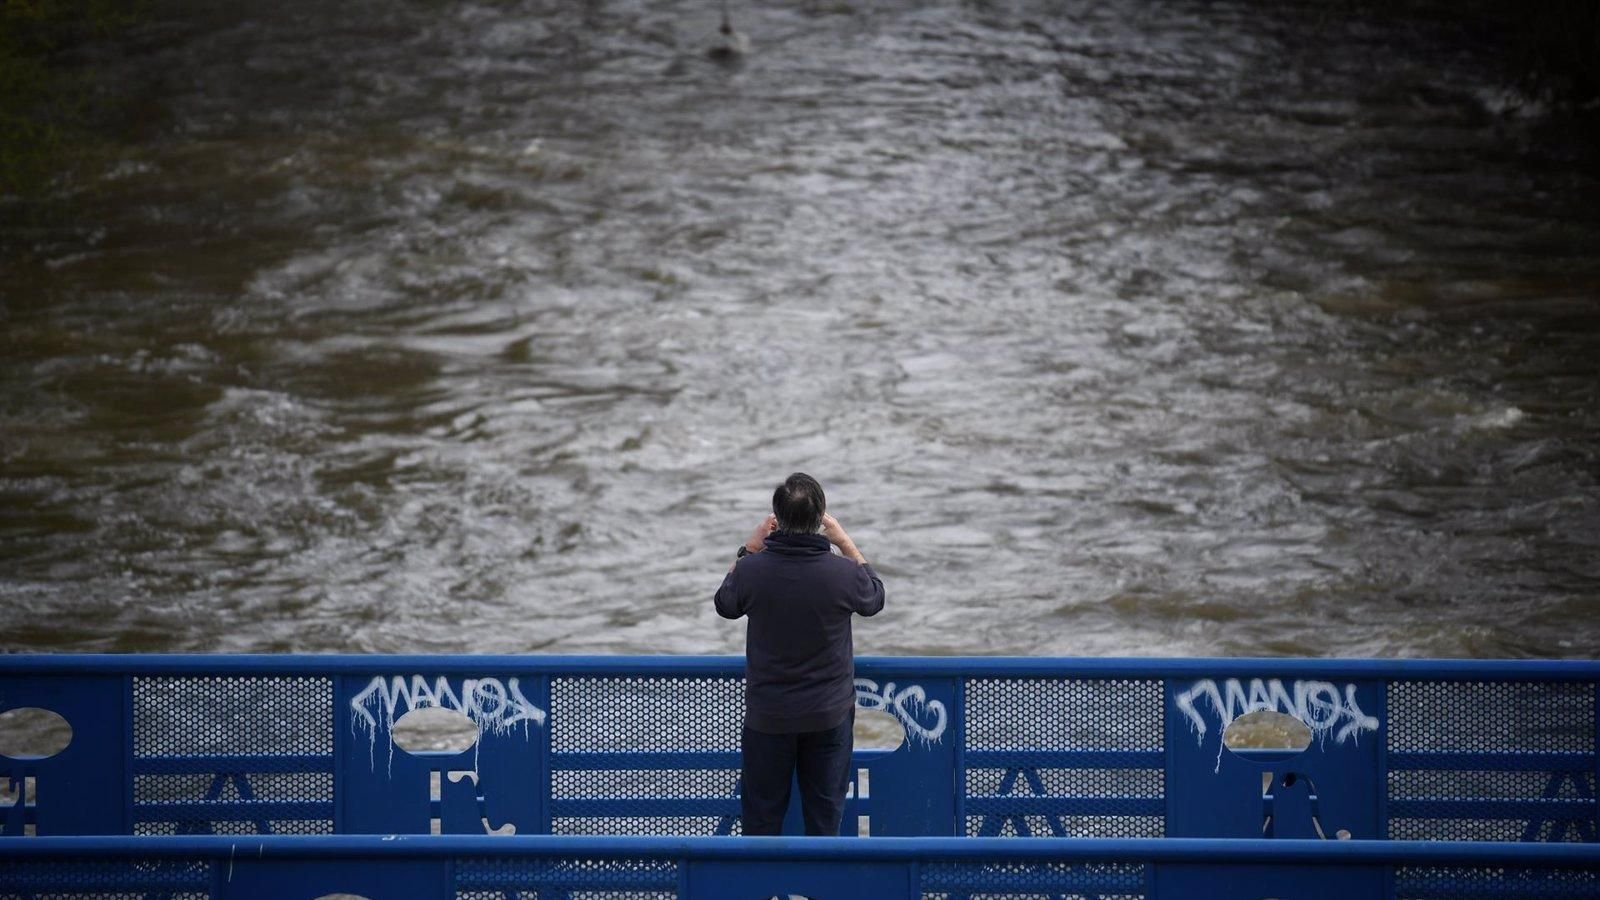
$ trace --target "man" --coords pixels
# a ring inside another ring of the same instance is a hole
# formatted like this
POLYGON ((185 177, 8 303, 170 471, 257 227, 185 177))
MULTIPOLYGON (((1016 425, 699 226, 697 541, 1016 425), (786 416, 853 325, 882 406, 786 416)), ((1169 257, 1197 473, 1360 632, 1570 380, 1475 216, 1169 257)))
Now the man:
POLYGON ((806 474, 796 472, 774 491, 772 513, 758 526, 743 546, 713 600, 719 615, 731 619, 748 616, 746 648, 746 717, 742 737, 742 826, 744 835, 778 835, 789 803, 791 778, 798 780, 806 835, 838 835, 850 773, 855 701, 851 615, 874 616, 884 605, 884 586, 838 521, 828 514, 822 485, 806 474))

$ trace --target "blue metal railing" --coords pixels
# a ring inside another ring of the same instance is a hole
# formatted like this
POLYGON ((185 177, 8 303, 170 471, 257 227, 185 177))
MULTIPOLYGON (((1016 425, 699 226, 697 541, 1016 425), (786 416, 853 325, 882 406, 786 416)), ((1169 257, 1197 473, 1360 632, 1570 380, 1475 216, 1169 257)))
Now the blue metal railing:
MULTIPOLYGON (((908 735, 898 751, 859 753, 845 832, 908 836, 1205 837, 1327 837, 1594 842, 1596 835, 1596 692, 1600 665, 1593 662, 864 658, 858 662, 858 706, 892 715, 908 735), (1290 760, 1225 750, 1221 732, 1239 714, 1271 708, 1304 722, 1312 745, 1290 760)), ((36 793, 0 809, 5 834, 61 834, 326 833, 715 834, 736 831, 741 659, 681 657, 19 656, 0 658, 0 710, 35 705, 64 715, 75 731, 71 745, 52 759, 0 762, 0 779, 33 780, 36 793), (460 753, 411 754, 395 748, 390 730, 407 713, 426 706, 456 709, 478 726, 477 742, 460 753)))
MULTIPOLYGON (((1252 871, 1251 891, 1296 866, 1354 868, 1383 889, 1368 894, 1356 875, 1298 880, 1274 896, 1488 896, 1594 888, 1600 667, 1596 662, 875 658, 857 660, 857 707, 891 717, 907 735, 898 750, 857 751, 843 832, 873 838, 823 843, 847 849, 826 866, 812 865, 813 843, 692 838, 738 833, 738 740, 742 714, 742 659, 721 657, 145 656, 0 656, 0 712, 31 706, 58 712, 72 727, 71 743, 50 758, 0 760, 0 857, 21 879, 52 878, 77 866, 116 879, 216 878, 215 839, 268 856, 332 858, 342 848, 397 878, 448 877, 465 898, 558 896, 590 859, 613 859, 617 835, 643 867, 591 865, 601 882, 644 878, 660 896, 686 896, 687 872, 783 871, 906 886, 907 896, 1024 895, 1210 896, 1172 887, 1176 873, 1206 871, 1199 857, 1220 853, 1198 886, 1252 871), (413 754, 395 747, 393 727, 415 709, 455 709, 476 727, 467 750, 413 754), (1312 734, 1300 753, 1236 751, 1224 747, 1222 732, 1246 711, 1283 712, 1312 734), (429 835, 465 835, 398 842, 403 852, 342 835, 429 835), (176 848, 194 849, 189 875, 136 860, 183 856, 176 848), (544 871, 557 887, 494 887, 544 871), (88 835, 139 835, 138 842, 62 838, 88 835)), ((348 865, 311 865, 326 893, 348 865)), ((256 896, 223 890, 212 885, 195 896, 256 896)))
POLYGON ((31 898, 74 896, 206 897, 215 900, 272 900, 340 894, 374 898, 611 898, 676 897, 712 900, 781 897, 835 898, 1100 897, 1198 900, 1293 896, 1299 900, 1365 900, 1369 898, 1586 898, 1600 895, 1600 849, 1594 845, 1209 839, 1123 840, 956 838, 805 839, 801 838, 389 837, 363 836, 242 838, 209 836, 174 838, 42 838, 10 844, 0 856, 0 894, 31 898))

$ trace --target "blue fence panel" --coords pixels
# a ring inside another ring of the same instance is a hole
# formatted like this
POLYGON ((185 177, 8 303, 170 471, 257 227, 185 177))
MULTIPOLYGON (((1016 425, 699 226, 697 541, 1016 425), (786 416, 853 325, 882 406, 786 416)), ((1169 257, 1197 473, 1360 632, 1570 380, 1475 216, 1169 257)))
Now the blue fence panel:
POLYGON ((1347 681, 1281 677, 1169 680, 1167 692, 1167 721, 1178 726, 1168 738, 1167 759, 1169 813, 1166 834, 1181 837, 1266 837, 1328 839, 1343 831, 1347 837, 1373 839, 1383 833, 1378 798, 1383 788, 1380 755, 1385 711, 1383 682, 1370 679, 1347 681), (1310 728, 1310 745, 1295 754, 1229 750, 1223 743, 1223 731, 1238 718, 1257 709, 1288 715, 1310 728))
MULTIPOLYGON (((123 765, 132 782, 121 785, 133 833, 142 835, 241 834, 330 834, 334 832, 335 765, 332 678, 314 674, 254 675, 208 674, 142 674, 136 665, 122 679, 132 719, 116 743, 130 755, 123 765)), ((80 707, 62 710, 75 730, 73 745, 79 744, 78 723, 93 721, 103 711, 80 707)))
POLYGON ((1056 677, 978 677, 966 679, 962 769, 964 834, 969 836, 1160 837, 1166 833, 1167 790, 1162 685, 1160 678, 1084 678, 1066 674, 1056 677))
POLYGON ((737 832, 740 732, 743 718, 742 679, 735 669, 723 673, 700 675, 563 674, 552 678, 550 739, 551 763, 551 834, 641 834, 724 835, 737 832))
POLYGON ((128 713, 124 700, 123 679, 115 675, 79 676, 42 673, 9 675, 0 680, 0 711, 34 708, 68 713, 75 737, 62 751, 47 757, 16 759, 0 756, 0 837, 63 834, 129 834, 129 819, 124 798, 131 775, 128 764, 128 713))
POLYGON ((1388 767, 1388 837, 1400 839, 1456 839, 1521 841, 1595 841, 1596 732, 1595 725, 1596 692, 1594 680, 1471 680, 1433 681, 1397 678, 1387 684, 1391 723, 1387 731, 1388 767))
MULTIPOLYGON (((893 717, 907 735, 898 750, 857 752, 844 833, 853 835, 1066 838, 1328 838, 1595 843, 1598 664, 1585 662, 1431 662, 1291 660, 1125 660, 864 658, 858 661, 857 708, 893 717), (1299 721, 1312 737, 1298 755, 1227 749, 1222 735, 1241 715, 1269 709, 1299 721)), ((717 836, 738 833, 738 738, 742 715, 742 659, 721 657, 351 657, 13 656, 0 658, 0 713, 20 706, 53 709, 71 722, 74 740, 51 759, 0 759, 0 836, 115 834, 161 835, 516 834, 717 836), (411 753, 395 746, 392 729, 410 712, 431 707, 457 711, 472 724, 476 738, 465 752, 411 753)))
POLYGON ((544 675, 511 669, 484 667, 442 669, 434 668, 416 667, 371 675, 339 675, 333 704, 340 790, 335 825, 339 833, 549 834, 549 681, 544 675), (417 709, 455 710, 476 726, 477 734, 471 746, 459 752, 408 752, 397 747, 392 733, 395 723, 417 709))
MULTIPOLYGON (((887 753, 857 753, 856 806, 846 808, 845 834, 861 834, 860 825, 866 825, 872 835, 889 836, 955 835, 958 773, 957 757, 964 735, 960 713, 961 679, 953 677, 896 678, 864 666, 856 682, 858 709, 877 710, 893 716, 907 735, 898 749, 887 753), (860 798, 863 769, 866 773, 871 796, 860 798)), ((797 821, 786 833, 802 833, 797 821)), ((797 811, 792 803, 791 816, 797 811)))

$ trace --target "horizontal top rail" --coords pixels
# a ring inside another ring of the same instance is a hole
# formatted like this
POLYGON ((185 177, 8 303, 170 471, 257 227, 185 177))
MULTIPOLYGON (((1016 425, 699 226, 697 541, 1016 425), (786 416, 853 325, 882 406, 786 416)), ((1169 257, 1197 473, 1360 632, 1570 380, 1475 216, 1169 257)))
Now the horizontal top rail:
MULTIPOLYGON (((421 655, 277 654, 0 654, 0 674, 201 674, 276 675, 303 673, 373 675, 417 668, 440 674, 476 674, 523 671, 570 675, 742 675, 744 657, 689 655, 421 655)), ((1168 678, 1253 676, 1267 673, 1283 677, 1305 676, 1326 679, 1397 677, 1420 680, 1600 679, 1600 660, 1326 659, 1265 657, 1189 658, 977 657, 857 656, 857 667, 870 667, 880 677, 945 675, 975 677, 1013 677, 1077 675, 1098 678, 1168 678)))

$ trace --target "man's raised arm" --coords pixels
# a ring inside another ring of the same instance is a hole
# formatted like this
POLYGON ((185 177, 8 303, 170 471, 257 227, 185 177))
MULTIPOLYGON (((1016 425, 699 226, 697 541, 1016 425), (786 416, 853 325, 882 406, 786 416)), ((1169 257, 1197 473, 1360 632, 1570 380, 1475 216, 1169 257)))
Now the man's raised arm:
POLYGON ((776 527, 776 516, 768 515, 753 531, 739 552, 739 556, 729 570, 722 584, 714 596, 714 604, 718 614, 725 618, 736 619, 744 615, 748 609, 748 597, 741 596, 736 575, 738 558, 764 550, 764 540, 776 527))
POLYGON ((858 563, 857 582, 850 601, 855 612, 863 616, 872 616, 882 610, 884 604, 885 594, 882 582, 848 534, 832 515, 823 514, 823 535, 846 557, 858 563))
POLYGON ((726 574, 724 581, 714 595, 714 603, 717 613, 724 618, 736 619, 744 615, 746 611, 745 605, 740 601, 737 580, 737 565, 726 574))

